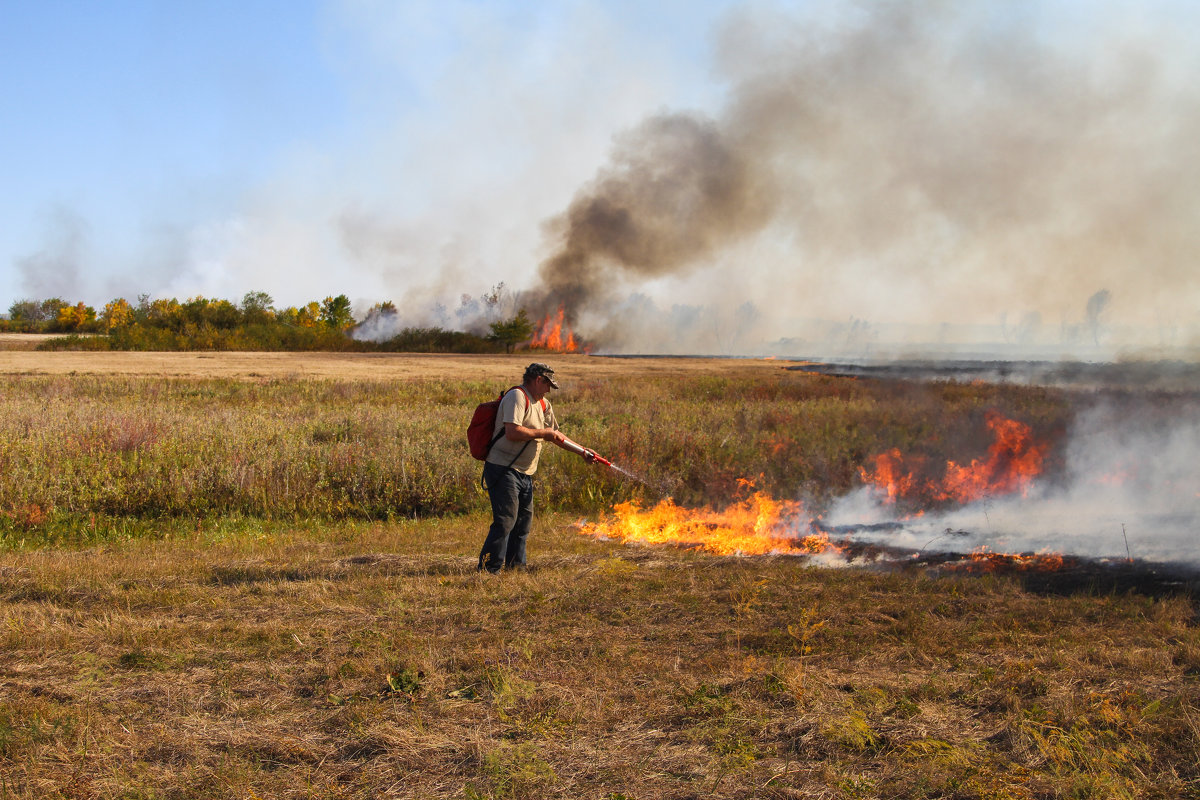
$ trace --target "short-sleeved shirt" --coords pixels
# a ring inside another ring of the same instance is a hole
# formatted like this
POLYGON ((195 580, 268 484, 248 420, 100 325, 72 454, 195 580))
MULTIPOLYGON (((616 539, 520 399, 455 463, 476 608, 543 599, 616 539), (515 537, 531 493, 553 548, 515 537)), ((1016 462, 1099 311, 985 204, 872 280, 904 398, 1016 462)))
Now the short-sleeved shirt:
MULTIPOLYGON (((525 392, 519 388, 514 388, 505 393, 498 410, 496 426, 492 436, 503 433, 506 421, 535 429, 551 428, 557 430, 558 426, 549 398, 543 398, 543 402, 531 403, 525 392)), ((488 462, 506 466, 528 475, 533 475, 537 470, 543 440, 532 440, 527 443, 512 441, 501 435, 492 446, 487 457, 488 462)))

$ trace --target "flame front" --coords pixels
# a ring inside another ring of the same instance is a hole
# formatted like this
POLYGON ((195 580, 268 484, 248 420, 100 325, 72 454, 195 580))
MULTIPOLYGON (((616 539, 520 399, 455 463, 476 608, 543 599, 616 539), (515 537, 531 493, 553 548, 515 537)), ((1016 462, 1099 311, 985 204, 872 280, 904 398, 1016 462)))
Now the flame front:
MULTIPOLYGON (((759 490, 721 509, 691 509, 680 507, 670 497, 647 509, 635 501, 618 504, 601 521, 580 523, 581 534, 636 544, 667 544, 693 548, 717 555, 812 555, 835 554, 844 560, 853 540, 833 544, 820 520, 809 515, 801 503, 775 499, 759 490)), ((860 469, 864 481, 881 492, 886 503, 894 505, 900 500, 967 504, 988 496, 1027 491, 1042 469, 1048 445, 1036 440, 1029 426, 994 413, 989 415, 986 423, 994 438, 985 457, 964 465, 949 460, 939 480, 925 477, 926 458, 905 456, 897 448, 874 457, 874 469, 860 469)), ((1054 554, 1005 554, 979 549, 960 563, 973 571, 998 570, 1054 570, 1064 565, 1062 556, 1054 554)), ((752 481, 739 481, 743 492, 753 491, 752 481)), ((923 515, 925 510, 912 509, 907 519, 923 515)))
POLYGON ((688 546, 719 555, 753 555, 776 554, 809 555, 839 550, 824 533, 813 532, 810 520, 805 517, 801 503, 777 500, 760 491, 722 510, 681 508, 669 498, 646 510, 635 501, 618 504, 609 518, 596 523, 584 523, 581 528, 583 534, 626 542, 688 546))
POLYGON ((560 305, 556 315, 547 315, 534 333, 530 344, 531 348, 545 349, 557 352, 577 352, 579 348, 573 332, 564 325, 565 309, 560 305))
POLYGON ((863 481, 881 491, 889 503, 918 496, 935 501, 965 504, 990 496, 1027 492, 1033 481, 1042 471, 1047 445, 1036 441, 1029 426, 996 413, 988 415, 987 424, 994 437, 986 459, 975 459, 965 466, 953 461, 947 461, 943 477, 939 480, 920 480, 917 475, 923 465, 923 459, 908 459, 897 449, 875 456, 875 470, 859 469, 863 481))

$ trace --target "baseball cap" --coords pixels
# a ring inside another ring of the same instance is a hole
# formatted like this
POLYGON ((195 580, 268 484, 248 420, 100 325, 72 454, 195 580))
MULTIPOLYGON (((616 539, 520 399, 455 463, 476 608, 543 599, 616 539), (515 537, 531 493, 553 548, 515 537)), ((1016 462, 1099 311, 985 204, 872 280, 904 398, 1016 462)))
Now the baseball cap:
POLYGON ((539 362, 531 363, 526 369, 525 374, 525 380, 531 380, 539 375, 545 377, 546 379, 553 388, 557 389, 560 387, 554 377, 554 371, 549 365, 539 362))

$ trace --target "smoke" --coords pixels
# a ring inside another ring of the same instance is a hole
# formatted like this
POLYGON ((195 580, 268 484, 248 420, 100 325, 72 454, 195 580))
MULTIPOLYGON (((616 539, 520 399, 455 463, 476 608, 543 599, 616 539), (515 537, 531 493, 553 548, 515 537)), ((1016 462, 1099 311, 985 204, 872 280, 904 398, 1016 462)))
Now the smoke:
MULTIPOLYGON (((238 297, 251 288, 268 291, 284 306, 345 293, 361 308, 395 301, 405 325, 457 324, 458 297, 506 280, 534 319, 564 306, 576 329, 600 350, 869 355, 897 342, 1019 347, 1025 357, 1109 357, 1133 346, 1200 347, 1200 225, 1200 94, 1196 10, 1175 1, 1002 0, 763 3, 728 4, 528 4, 331 2, 316 21, 324 50, 303 57, 320 80, 270 127, 260 116, 307 80, 264 84, 252 125, 229 118, 234 141, 199 139, 197 152, 243 154, 242 160, 154 159, 158 143, 147 139, 143 164, 115 161, 100 185, 77 191, 91 230, 20 243, 12 281, 30 293, 79 296, 78 280, 129 294, 238 297), (120 206, 130 196, 142 205, 145 220, 129 220, 120 206), (1088 300, 1103 288, 1112 302, 1092 309, 1088 300), (656 318, 631 320, 619 316, 633 306, 656 318)), ((177 104, 130 123, 151 132, 167 118, 212 122, 215 106, 183 84, 163 89, 177 104)), ((212 91, 244 99, 245 79, 212 91)), ((110 85, 114 103, 142 83, 110 85)), ((92 130, 66 116, 59 131, 92 130)), ((207 63, 226 64, 224 51, 203 54, 207 63)))
POLYGON ((735 307, 677 303, 662 309, 645 294, 635 293, 618 300, 612 300, 608 306, 608 313, 602 317, 594 317, 588 331, 590 341, 602 342, 606 353, 640 353, 692 355, 701 354, 730 356, 754 352, 761 349, 765 334, 764 327, 767 321, 761 309, 750 303, 744 303, 735 307))
POLYGON ((1088 326, 1092 333, 1092 337, 1095 344, 1099 345, 1100 316, 1107 307, 1111 298, 1109 290, 1102 290, 1089 297, 1086 307, 1085 318, 1088 326))
POLYGON ((653 283, 660 292, 688 292, 716 305, 751 303, 770 310, 778 331, 788 316, 855 317, 886 322, 993 322, 1008 312, 1024 321, 1018 334, 1027 344, 1053 334, 1063 343, 1100 342, 1100 317, 1112 295, 1121 297, 1124 336, 1182 319, 1193 336, 1199 334, 1200 275, 1192 262, 1200 247, 1200 197, 1192 189, 1200 178, 1200 92, 1191 78, 1195 60, 1170 10, 1109 3, 1084 9, 1005 3, 945 3, 932 1, 817 7, 806 15, 758 7, 733 14, 718 33, 718 70, 729 86, 728 100, 716 114, 659 113, 616 139, 609 160, 547 227, 550 250, 529 300, 536 306, 564 304, 573 319, 612 317, 622 290, 653 283), (1080 291, 1098 284, 1110 287, 1087 297, 1080 291), (1040 326, 1043 317, 1063 321, 1060 326, 1040 326))
POLYGON ((51 211, 45 223, 44 244, 38 252, 17 260, 17 267, 20 274, 21 285, 31 298, 44 299, 55 297, 70 299, 78 294, 88 227, 82 217, 67 208, 59 206, 51 211))
POLYGON ((752 163, 713 121, 690 113, 655 116, 618 139, 610 163, 574 200, 563 217, 548 224, 551 237, 559 241, 558 252, 540 266, 544 295, 541 306, 563 306, 572 312, 594 301, 611 298, 616 277, 642 280, 685 270, 729 240, 760 229, 769 217, 764 186, 752 175, 752 163))
POLYGON ((995 497, 946 512, 930 513, 916 519, 898 519, 871 489, 862 489, 842 499, 826 518, 828 524, 856 530, 853 538, 927 552, 970 552, 983 548, 996 552, 1043 552, 1102 558, 1133 558, 1154 561, 1200 563, 1196 545, 1200 508, 1195 454, 1200 446, 1200 405, 1194 397, 1129 397, 1102 401, 1079 415, 1072 428, 1064 456, 1064 476, 1034 486, 1027 496, 995 497))
POLYGON ((352 332, 352 338, 362 341, 384 342, 395 337, 407 328, 436 328, 466 331, 478 335, 488 335, 491 324, 509 319, 517 313, 516 298, 502 281, 478 297, 465 293, 460 296, 458 306, 452 310, 428 296, 415 298, 411 293, 399 307, 391 303, 377 304, 369 309, 352 332), (408 309, 407 313, 401 313, 401 308, 408 309))

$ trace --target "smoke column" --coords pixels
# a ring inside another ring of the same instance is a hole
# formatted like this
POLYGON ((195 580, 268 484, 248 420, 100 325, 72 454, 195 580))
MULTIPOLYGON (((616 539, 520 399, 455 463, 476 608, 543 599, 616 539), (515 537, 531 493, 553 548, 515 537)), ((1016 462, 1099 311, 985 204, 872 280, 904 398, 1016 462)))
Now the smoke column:
POLYGON ((578 194, 563 218, 550 224, 553 237, 562 241, 560 250, 541 266, 545 307, 561 305, 572 311, 597 300, 609 299, 613 270, 635 278, 650 278, 683 270, 730 239, 760 229, 769 217, 764 188, 752 173, 751 163, 713 121, 697 115, 676 114, 653 117, 618 140, 611 162, 585 191, 578 194))
POLYGON ((997 322, 1001 314, 1073 324, 1080 339, 1093 339, 1110 297, 1112 314, 1131 324, 1154 326, 1181 319, 1195 332, 1200 279, 1193 257, 1200 249, 1200 193, 1200 100, 1184 26, 1173 31, 1170 10, 1103 3, 1074 12, 1031 4, 888 2, 814 10, 807 19, 764 9, 736 14, 719 33, 718 68, 730 87, 726 105, 714 114, 662 113, 616 138, 610 160, 547 227, 549 251, 526 303, 539 314, 565 304, 569 317, 611 315, 618 293, 655 279, 678 278, 715 265, 712 300, 739 286, 737 301, 877 319, 997 322))

